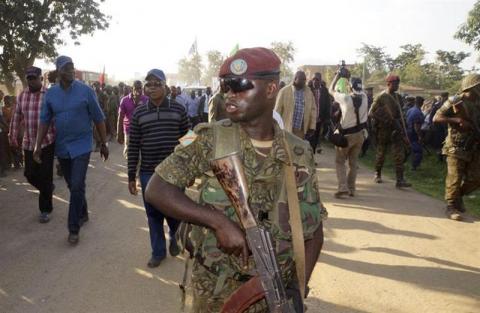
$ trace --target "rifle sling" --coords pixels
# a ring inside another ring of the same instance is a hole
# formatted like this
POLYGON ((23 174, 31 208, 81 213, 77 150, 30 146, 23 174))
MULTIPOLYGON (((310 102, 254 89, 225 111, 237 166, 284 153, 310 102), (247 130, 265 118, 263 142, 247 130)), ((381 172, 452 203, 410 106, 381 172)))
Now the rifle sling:
POLYGON ((296 272, 300 291, 302 300, 305 296, 306 279, 305 266, 305 249, 300 207, 298 198, 294 167, 293 165, 290 148, 285 137, 286 133, 284 132, 283 136, 285 148, 288 159, 288 163, 285 167, 285 171, 287 195, 289 212, 289 221, 291 229, 293 249, 296 268, 296 272))

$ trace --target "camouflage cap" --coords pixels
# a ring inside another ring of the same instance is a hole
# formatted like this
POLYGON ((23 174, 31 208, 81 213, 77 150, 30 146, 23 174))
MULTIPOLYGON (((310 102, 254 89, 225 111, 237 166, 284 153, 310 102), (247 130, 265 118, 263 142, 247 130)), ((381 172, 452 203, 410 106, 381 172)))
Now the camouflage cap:
POLYGON ((480 85, 480 74, 469 74, 462 80, 461 87, 461 92, 463 92, 467 91, 467 90, 477 86, 480 85))

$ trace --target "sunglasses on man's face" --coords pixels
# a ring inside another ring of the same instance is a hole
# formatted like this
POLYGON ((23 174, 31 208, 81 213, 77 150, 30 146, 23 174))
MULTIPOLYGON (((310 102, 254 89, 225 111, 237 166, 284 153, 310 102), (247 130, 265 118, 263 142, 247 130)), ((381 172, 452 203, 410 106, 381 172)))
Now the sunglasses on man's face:
POLYGON ((160 88, 166 85, 162 82, 146 82, 144 86, 147 88, 160 88))
POLYGON ((237 93, 249 90, 254 88, 254 86, 252 82, 248 79, 239 77, 240 78, 226 78, 222 80, 225 86, 228 86, 232 92, 237 93))

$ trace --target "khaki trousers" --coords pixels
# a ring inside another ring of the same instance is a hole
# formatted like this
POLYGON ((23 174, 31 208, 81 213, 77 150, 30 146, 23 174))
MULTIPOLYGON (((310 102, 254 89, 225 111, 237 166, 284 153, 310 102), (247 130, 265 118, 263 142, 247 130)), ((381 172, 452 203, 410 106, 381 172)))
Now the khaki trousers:
POLYGON ((472 160, 469 162, 451 155, 447 155, 447 174, 445 182, 445 199, 448 205, 455 205, 459 199, 460 200, 463 195, 467 195, 480 187, 480 152, 476 151, 473 155, 472 160))
POLYGON ((362 130, 358 132, 353 134, 345 135, 348 141, 348 145, 346 148, 336 147, 336 170, 338 182, 338 191, 343 192, 349 192, 347 191, 355 192, 355 188, 357 172, 357 165, 358 157, 361 151, 362 146, 365 138, 362 130), (345 163, 348 159, 348 174, 345 163))

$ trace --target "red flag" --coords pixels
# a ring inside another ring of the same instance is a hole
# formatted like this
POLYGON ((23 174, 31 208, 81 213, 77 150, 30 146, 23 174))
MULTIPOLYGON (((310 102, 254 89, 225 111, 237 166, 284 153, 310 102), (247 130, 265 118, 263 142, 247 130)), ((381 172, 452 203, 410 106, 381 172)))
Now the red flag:
POLYGON ((102 87, 105 83, 105 65, 103 68, 103 72, 101 74, 100 73, 99 82, 102 87))

